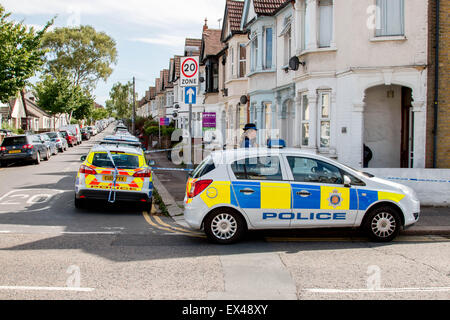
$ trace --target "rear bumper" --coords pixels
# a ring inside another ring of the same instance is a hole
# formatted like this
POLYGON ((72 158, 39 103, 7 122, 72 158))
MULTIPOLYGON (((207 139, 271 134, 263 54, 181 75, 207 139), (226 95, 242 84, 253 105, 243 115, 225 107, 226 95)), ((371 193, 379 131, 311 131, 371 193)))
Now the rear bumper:
MULTIPOLYGON (((151 199, 151 194, 142 193, 138 192, 133 192, 115 191, 115 201, 141 202, 145 202, 150 203, 152 198, 151 199)), ((100 190, 84 189, 76 193, 76 198, 79 199, 105 200, 106 201, 109 199, 110 191, 100 190)), ((114 194, 112 194, 110 198, 114 199, 114 194)))
POLYGON ((5 161, 3 162, 10 161, 20 161, 35 160, 36 158, 36 153, 34 152, 33 153, 29 153, 9 154, 6 153, 0 155, 0 161, 5 161))

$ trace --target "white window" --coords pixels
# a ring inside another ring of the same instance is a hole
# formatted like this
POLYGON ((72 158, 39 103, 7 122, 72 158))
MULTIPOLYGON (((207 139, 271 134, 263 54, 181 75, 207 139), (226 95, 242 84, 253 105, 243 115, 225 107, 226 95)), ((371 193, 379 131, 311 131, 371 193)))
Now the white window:
POLYGON ((319 47, 330 47, 331 42, 332 38, 333 26, 332 28, 333 22, 333 0, 320 0, 319 3, 319 47))
POLYGON ((319 94, 320 99, 319 101, 320 111, 319 109, 320 115, 319 119, 320 141, 320 148, 330 148, 330 117, 331 109, 330 92, 323 92, 319 94))
POLYGON ((308 98, 306 94, 303 94, 301 98, 301 145, 304 146, 308 146, 309 144, 309 140, 310 134, 309 130, 310 126, 310 110, 309 105, 308 98))
POLYGON ((284 51, 283 64, 286 65, 289 63, 289 59, 291 58, 292 40, 291 16, 289 16, 284 19, 284 25, 282 30, 279 36, 283 37, 284 47, 284 51))
POLYGON ((271 69, 272 67, 273 47, 273 29, 270 27, 264 29, 264 69, 271 69))
POLYGON ((404 0, 376 0, 377 7, 376 36, 399 36, 404 35, 404 0))
POLYGON ((258 63, 257 64, 258 58, 258 49, 259 51, 258 44, 258 38, 256 34, 255 35, 254 33, 253 38, 251 41, 251 70, 254 71, 257 69, 258 63))
POLYGON ((302 44, 301 42, 302 48, 300 49, 305 50, 307 47, 307 45, 309 41, 309 35, 310 17, 307 13, 307 1, 304 1, 304 9, 302 15, 302 26, 301 30, 302 36, 302 44))
POLYGON ((246 48, 245 44, 239 44, 239 72, 238 74, 239 78, 245 77, 246 71, 246 48))
POLYGON ((234 74, 235 66, 234 49, 234 47, 231 47, 230 52, 231 69, 230 72, 230 78, 233 78, 234 74))

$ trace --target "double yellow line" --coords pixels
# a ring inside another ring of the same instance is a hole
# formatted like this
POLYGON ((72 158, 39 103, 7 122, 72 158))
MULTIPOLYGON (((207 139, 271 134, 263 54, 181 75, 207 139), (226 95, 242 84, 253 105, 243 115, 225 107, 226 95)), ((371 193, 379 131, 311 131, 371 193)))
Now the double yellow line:
POLYGON ((144 210, 143 215, 148 224, 157 229, 176 234, 186 235, 187 236, 201 238, 205 238, 206 236, 204 234, 197 232, 184 228, 177 226, 172 225, 165 222, 158 216, 152 214, 144 210))

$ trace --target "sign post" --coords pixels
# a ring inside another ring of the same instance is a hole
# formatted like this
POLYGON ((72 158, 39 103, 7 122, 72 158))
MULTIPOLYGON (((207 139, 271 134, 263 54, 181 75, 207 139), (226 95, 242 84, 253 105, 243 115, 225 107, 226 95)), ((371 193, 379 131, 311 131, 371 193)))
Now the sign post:
POLYGON ((190 157, 188 162, 188 168, 192 168, 192 104, 196 104, 196 93, 199 82, 199 57, 184 57, 180 59, 181 68, 180 81, 180 86, 185 88, 185 103, 189 105, 189 120, 188 124, 189 136, 189 143, 190 157))

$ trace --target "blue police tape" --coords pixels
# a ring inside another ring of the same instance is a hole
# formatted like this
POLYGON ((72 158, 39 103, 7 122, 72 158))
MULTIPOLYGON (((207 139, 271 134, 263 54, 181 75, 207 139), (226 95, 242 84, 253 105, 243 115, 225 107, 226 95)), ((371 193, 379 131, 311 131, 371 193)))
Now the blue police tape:
POLYGON ((407 178, 391 177, 383 177, 383 179, 390 180, 405 181, 424 182, 433 182, 446 183, 450 183, 450 180, 446 180, 430 179, 411 178, 407 178))
POLYGON ((187 172, 191 172, 195 169, 191 169, 175 168, 167 168, 155 167, 151 167, 151 170, 162 171, 180 171, 187 172))

